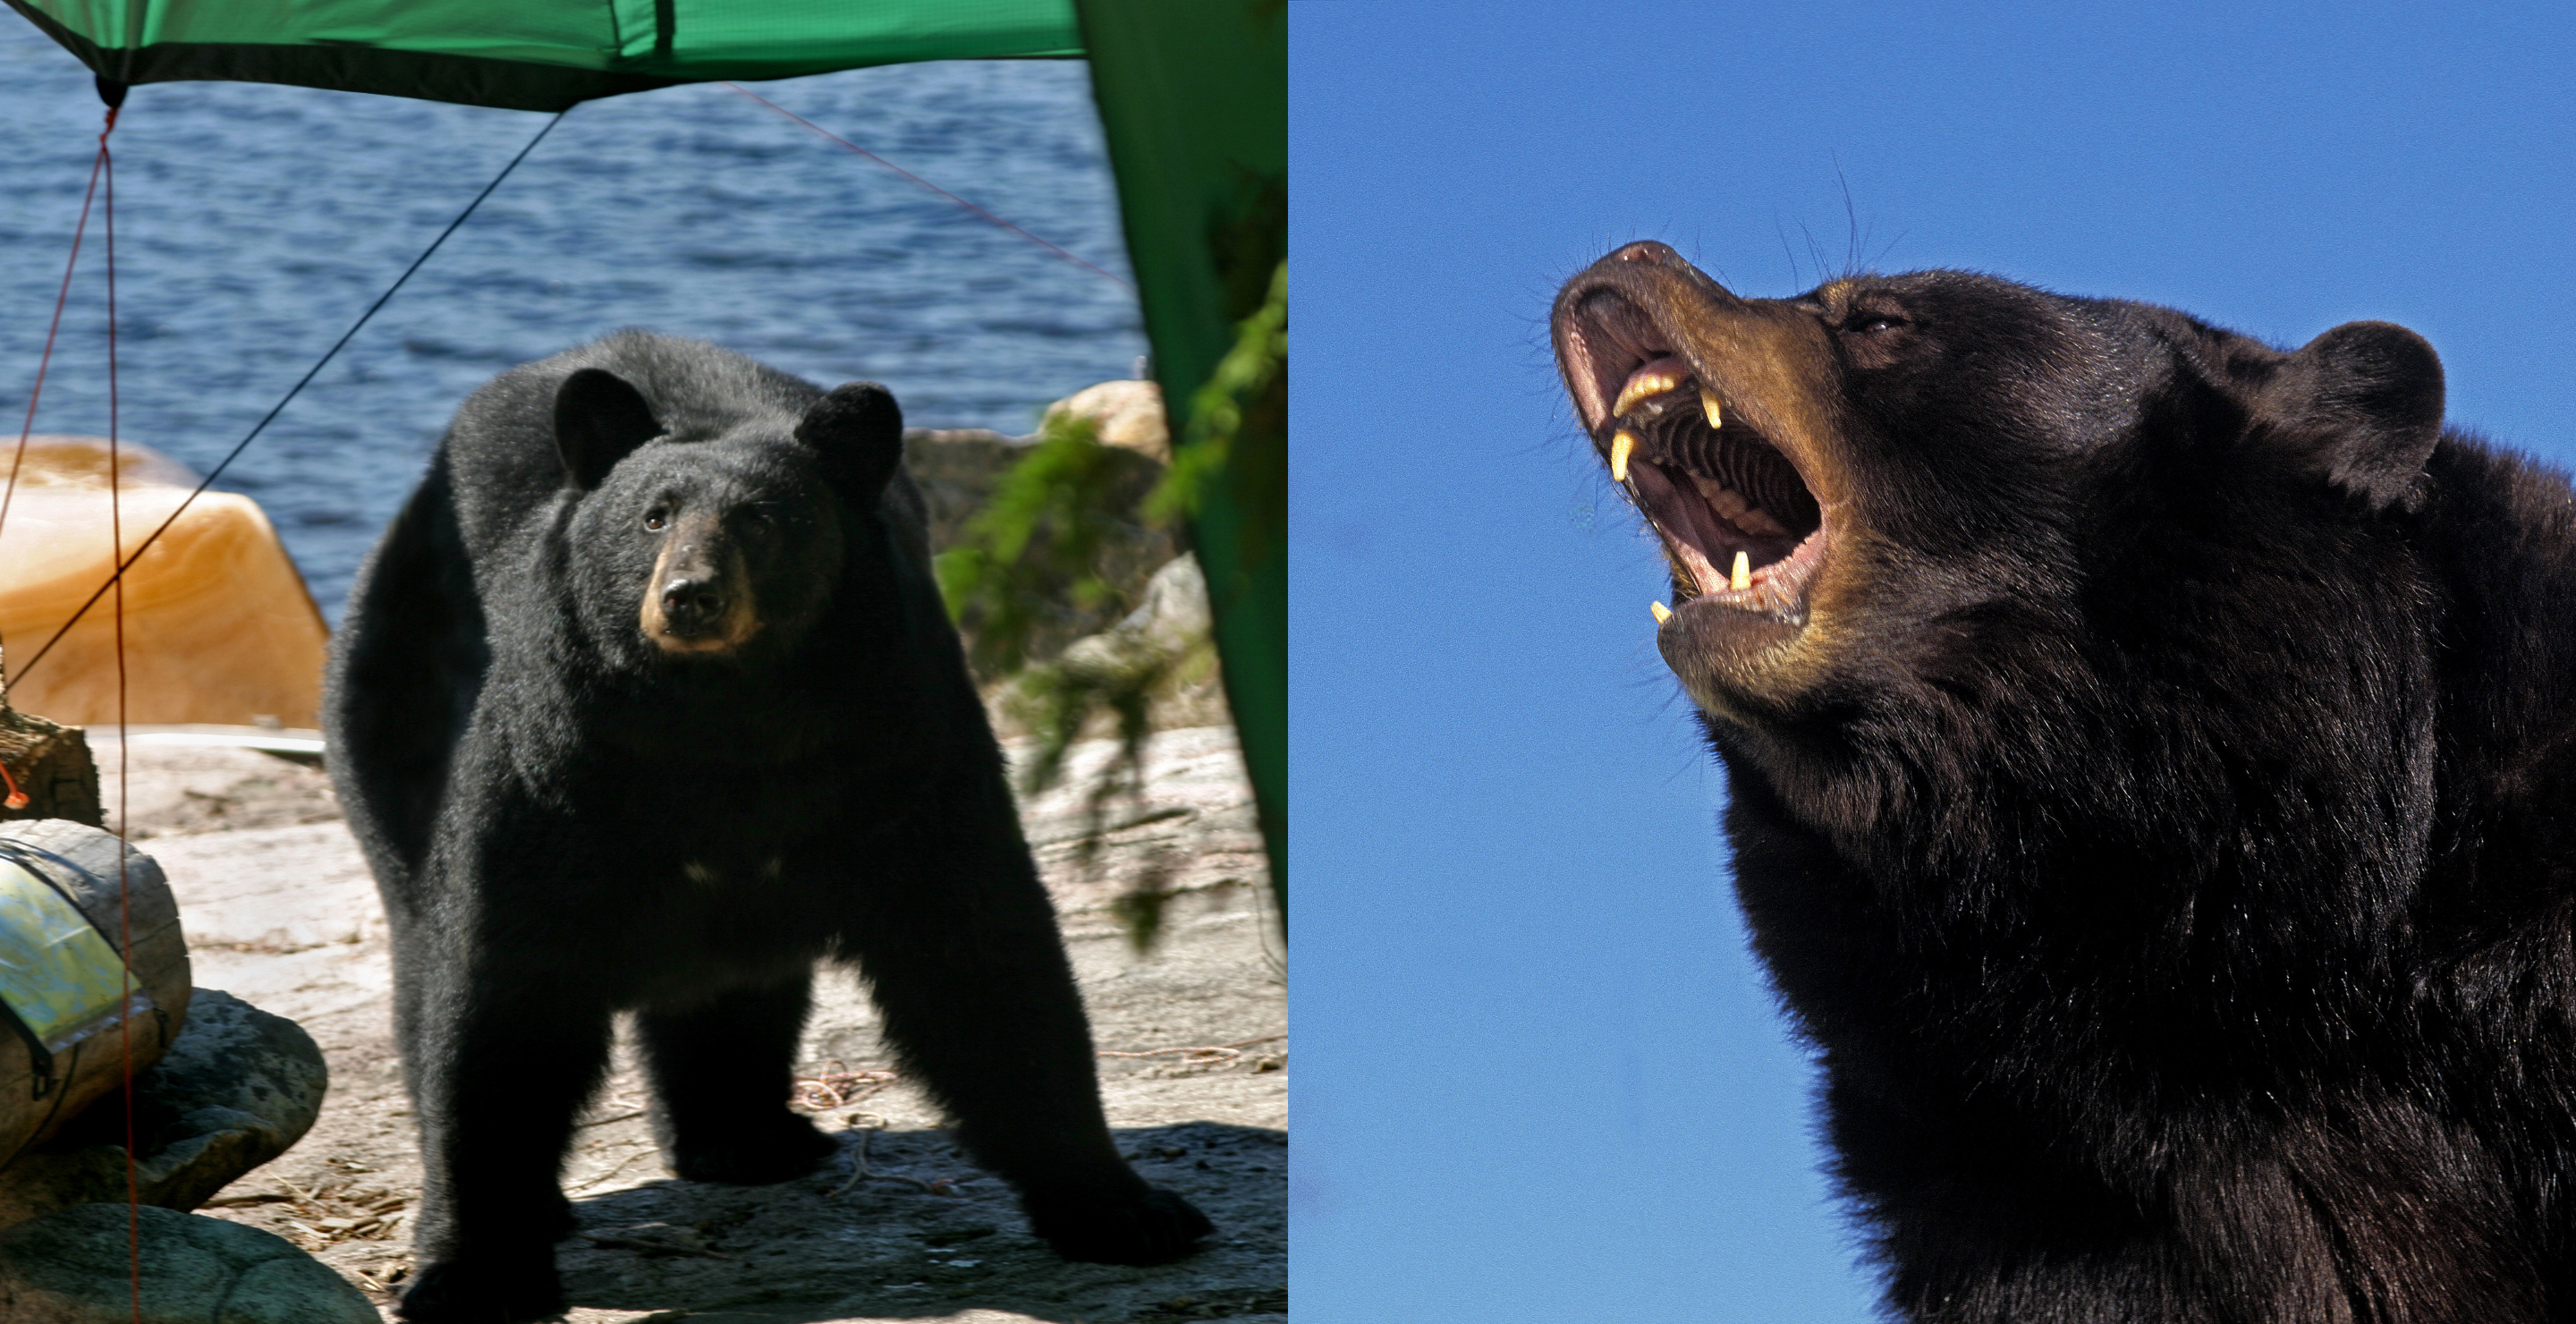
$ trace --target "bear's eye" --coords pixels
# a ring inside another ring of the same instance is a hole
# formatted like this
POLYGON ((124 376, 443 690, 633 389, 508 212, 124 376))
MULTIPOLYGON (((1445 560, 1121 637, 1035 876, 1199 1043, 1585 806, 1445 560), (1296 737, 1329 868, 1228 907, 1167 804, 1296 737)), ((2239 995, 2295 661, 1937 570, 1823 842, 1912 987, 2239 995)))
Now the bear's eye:
POLYGON ((649 531, 659 531, 666 527, 668 520, 667 509, 657 506, 647 510, 643 518, 643 525, 649 531))
POLYGON ((1874 312, 1855 312, 1845 322, 1843 330, 1854 334, 1875 334, 1887 332, 1908 325, 1907 320, 1897 315, 1874 312))

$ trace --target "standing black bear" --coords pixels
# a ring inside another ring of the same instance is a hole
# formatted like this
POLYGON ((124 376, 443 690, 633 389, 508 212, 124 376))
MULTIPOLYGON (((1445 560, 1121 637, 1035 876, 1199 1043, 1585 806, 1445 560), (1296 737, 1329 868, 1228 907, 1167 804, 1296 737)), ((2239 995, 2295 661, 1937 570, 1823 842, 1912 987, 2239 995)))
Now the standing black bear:
POLYGON ((1665 545, 1678 599, 1658 637, 1727 770, 1735 878, 1757 950, 1823 1068, 1822 1103, 1839 1179, 1865 1215, 1896 1311, 1912 1321, 2509 1322, 2576 1318, 2576 495, 2562 476, 2443 428, 2441 366, 2422 339, 2391 324, 2349 323, 2288 354, 2157 306, 2059 296, 1959 271, 1842 279, 1788 300, 1739 299, 1658 243, 1620 248, 1566 285, 1552 319, 1559 361, 1582 422, 1665 545))
POLYGON ((851 959, 869 982, 900 1060, 956 1118, 960 1140, 1019 1191, 1036 1231, 1069 1258, 1145 1264, 1185 1255, 1210 1226, 1196 1208, 1135 1176, 1115 1150, 1098 1101, 1091 1042, 1051 910, 1020 833, 999 752, 929 575, 919 497, 901 470, 901 414, 886 390, 861 382, 828 393, 711 345, 628 332, 504 374, 464 403, 423 483, 362 570, 333 658, 326 708, 336 781, 380 883, 395 947, 397 1031, 419 1122, 426 1173, 406 1319, 527 1321, 562 1309, 550 1245, 572 1228, 556 1176, 577 1109, 602 1075, 614 1011, 635 1009, 667 1164, 685 1179, 770 1183, 812 1171, 835 1145, 785 1106, 814 961, 851 959))

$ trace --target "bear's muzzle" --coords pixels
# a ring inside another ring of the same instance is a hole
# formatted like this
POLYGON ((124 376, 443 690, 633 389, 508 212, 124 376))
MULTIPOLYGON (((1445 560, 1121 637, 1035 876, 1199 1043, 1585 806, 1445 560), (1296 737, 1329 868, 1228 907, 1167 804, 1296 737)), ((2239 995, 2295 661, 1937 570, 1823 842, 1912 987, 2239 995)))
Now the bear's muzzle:
POLYGON ((725 534, 721 521, 710 513, 684 514, 669 531, 646 586, 639 622, 645 637, 667 654, 722 655, 736 651, 761 628, 755 593, 744 557, 725 534))

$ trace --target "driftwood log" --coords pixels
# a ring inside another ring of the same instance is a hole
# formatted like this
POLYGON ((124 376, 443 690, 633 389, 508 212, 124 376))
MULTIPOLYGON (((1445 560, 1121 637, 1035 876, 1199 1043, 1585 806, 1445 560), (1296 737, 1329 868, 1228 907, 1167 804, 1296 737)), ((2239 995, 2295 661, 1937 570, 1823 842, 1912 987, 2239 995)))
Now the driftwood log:
POLYGON ((0 767, 7 768, 8 782, 0 782, 0 820, 65 819, 95 827, 104 824, 98 773, 81 728, 64 726, 14 709, 0 695, 0 767), (26 798, 26 803, 12 808, 6 803, 11 782, 26 798))
POLYGON ((0 1123, 0 1168, 73 1118, 90 1102, 118 1086, 129 1066, 138 1074, 158 1061, 183 1024, 191 990, 190 968, 174 899, 157 863, 96 826, 56 819, 0 823, 0 917, 21 956, 97 949, 82 923, 106 944, 108 976, 90 981, 105 992, 68 992, 44 970, 0 965, 0 1123), (132 989, 120 1009, 113 961, 120 951, 132 975, 132 989))

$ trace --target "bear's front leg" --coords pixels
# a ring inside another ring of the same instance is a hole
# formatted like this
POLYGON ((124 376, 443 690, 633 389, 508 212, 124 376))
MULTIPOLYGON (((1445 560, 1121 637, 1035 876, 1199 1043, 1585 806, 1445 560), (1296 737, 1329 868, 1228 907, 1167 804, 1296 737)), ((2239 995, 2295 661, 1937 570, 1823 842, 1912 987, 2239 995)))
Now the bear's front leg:
POLYGON ((397 968, 403 1008, 403 1054, 418 1118, 425 1179, 413 1247, 418 1268, 397 1313, 419 1324, 523 1324, 560 1314, 564 1306, 552 1245, 572 1232, 572 1215, 556 1181, 578 1109, 596 1085, 606 1063, 611 1017, 596 993, 553 977, 536 952, 505 961, 487 949, 475 960, 450 939, 444 952, 412 952, 397 968))
POLYGON ((730 989, 684 1005, 648 1008, 637 1019, 638 1036, 656 1097, 655 1130, 669 1171, 687 1180, 752 1184, 785 1181, 811 1172, 837 1150, 836 1143, 787 1107, 794 1057, 810 1004, 811 971, 771 986, 730 989))
POLYGON ((1017 1187, 1035 1232, 1068 1259, 1125 1264, 1157 1264, 1191 1254, 1213 1225, 1177 1194, 1146 1184, 1118 1153, 1103 1116, 1088 1025, 1052 909, 1022 838, 1007 789, 997 771, 969 782, 935 811, 918 814, 886 849, 867 851, 867 873, 855 882, 862 906, 844 935, 884 1016, 884 1032, 905 1066, 955 1119, 958 1138, 983 1165, 1017 1187))

